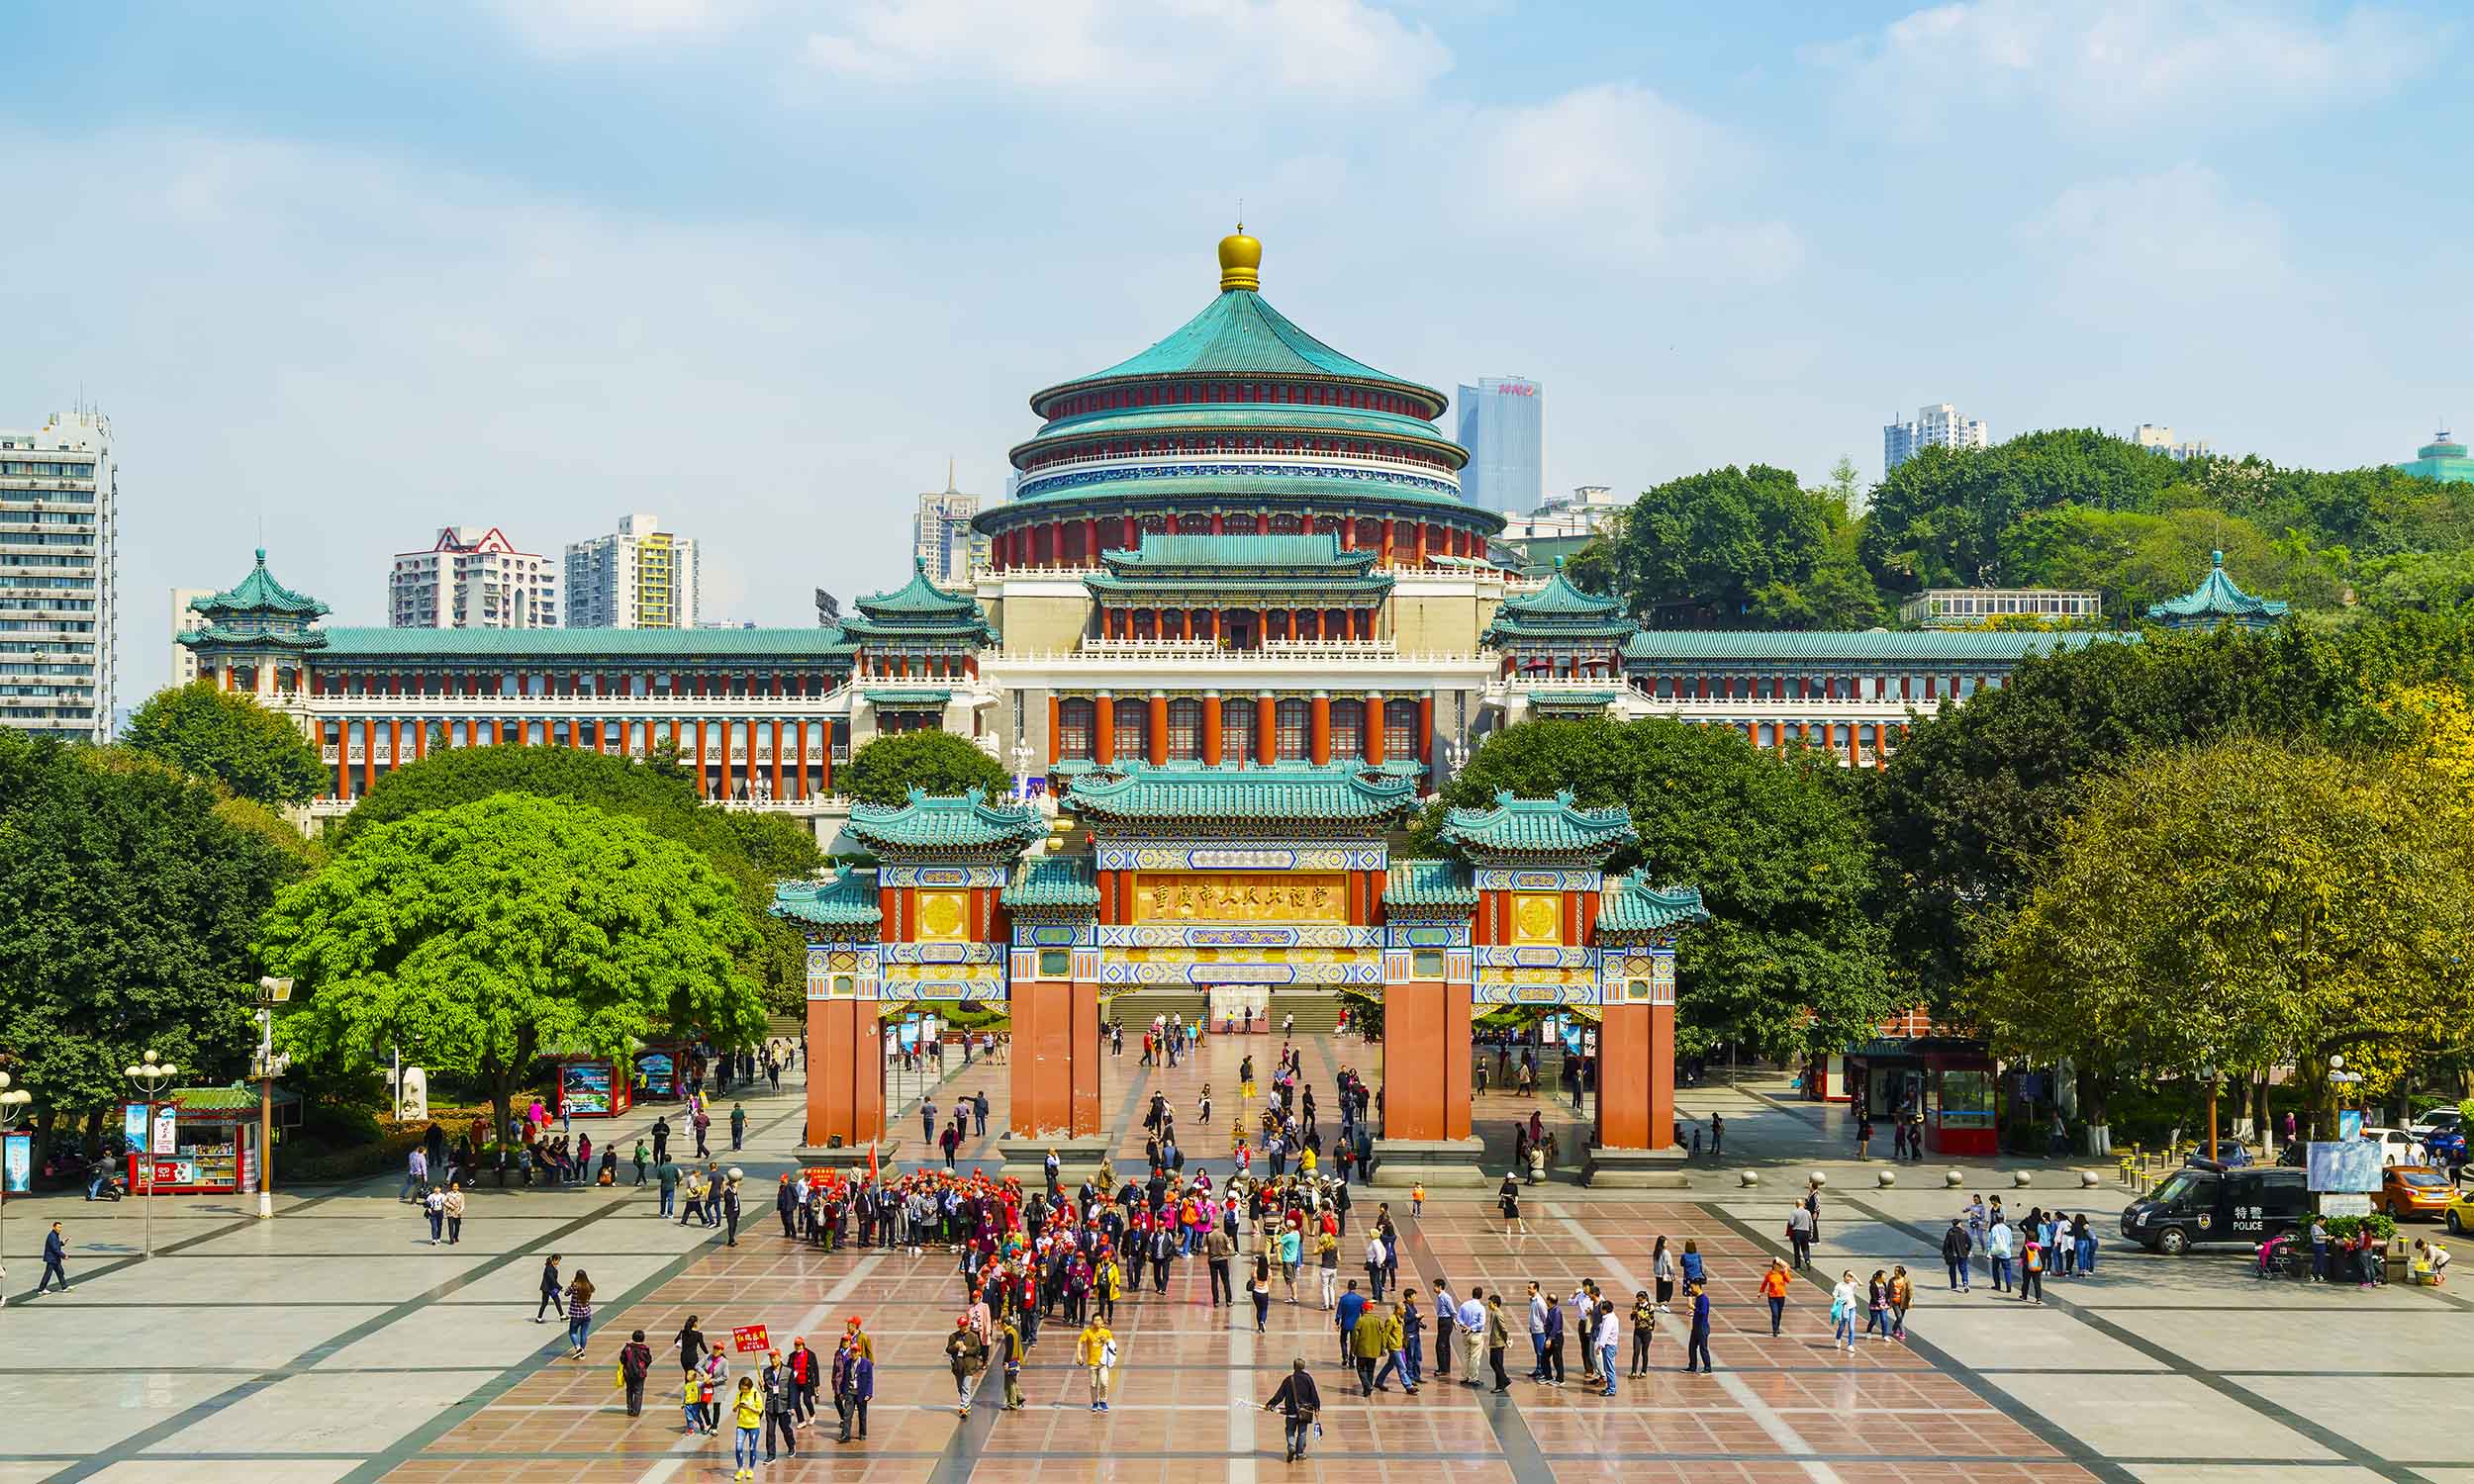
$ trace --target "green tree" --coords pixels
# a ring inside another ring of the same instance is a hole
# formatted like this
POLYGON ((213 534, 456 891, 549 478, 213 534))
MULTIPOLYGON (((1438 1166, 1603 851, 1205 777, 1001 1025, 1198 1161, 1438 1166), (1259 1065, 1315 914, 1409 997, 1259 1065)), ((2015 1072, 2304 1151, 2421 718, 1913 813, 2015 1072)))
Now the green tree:
POLYGON ((473 1079, 487 1092, 502 1130, 538 1058, 566 1048, 616 1058, 658 1032, 702 1030, 726 1047, 760 1038, 765 1021, 763 988, 741 968, 756 948, 755 930, 736 892, 703 856, 630 820, 573 802, 509 792, 359 831, 326 869, 280 892, 262 924, 261 949, 273 972, 296 976, 296 1008, 281 1024, 285 1046, 329 1072, 364 1066, 389 1043, 413 1047, 430 1067, 473 1079))
POLYGON ((264 803, 300 802, 314 796, 330 776, 318 749, 292 719, 261 706, 247 694, 222 691, 211 681, 201 680, 190 685, 159 690, 132 714, 123 741, 130 750, 161 759, 191 774, 217 781, 238 795, 264 803))
POLYGON ((2165 490, 2183 478, 2183 467, 2165 455, 2093 430, 2035 432, 1982 451, 1929 448, 1892 471, 1873 492, 1862 541, 1863 560, 1884 589, 1905 594, 1929 587, 2014 586, 2008 543, 2014 525, 2032 513, 2070 504, 2103 510, 2150 510, 2165 490))
POLYGON ((791 925, 769 914, 776 881, 809 876, 822 867, 822 857, 806 822, 781 816, 728 810, 699 798, 692 776, 666 751, 642 762, 579 749, 510 746, 432 750, 425 760, 388 773, 336 827, 333 841, 342 849, 373 827, 506 792, 573 801, 640 822, 656 834, 696 850, 731 881, 760 938, 745 966, 764 982, 774 1007, 788 1011, 805 1001, 805 942, 791 925))
POLYGON ((131 1092, 121 1069, 149 1048, 210 1083, 242 1071, 254 1040, 252 984, 260 970, 248 947, 260 913, 299 869, 295 858, 261 832, 227 822, 221 790, 159 761, 113 749, 72 747, 0 728, 0 1047, 18 1059, 13 1071, 35 1095, 38 1142, 47 1146, 60 1119, 84 1117, 131 1092))
POLYGON ((2080 1066, 2099 1122, 2104 1098, 2123 1077, 2143 1069, 2190 1073, 2207 1065, 2248 1073, 2294 1065, 2315 1105, 2329 1105, 2328 1058, 2341 1052, 2377 1095, 2415 1059, 2458 1045, 2474 1005, 2474 972, 2461 955, 2474 919, 2474 816, 2461 789, 2440 788, 2416 760, 2378 753, 2356 762, 2314 748, 2236 738, 2149 753, 2094 783, 1992 948, 1992 973, 1971 979, 1957 1000, 1960 1014, 1989 1032, 1997 1054, 2080 1066))
POLYGON ((1799 589, 1830 553, 1831 499, 1802 489, 1791 471, 1757 464, 1747 468, 1727 467, 1669 481, 1643 493, 1604 538, 1614 590, 1636 612, 1665 621, 1741 626, 1769 622, 1757 605, 1764 591, 1799 589))
POLYGON ((1624 722, 1527 722, 1490 736, 1418 823, 1412 844, 1435 854, 1446 808, 1486 806, 1500 788, 1535 797, 1570 788, 1582 806, 1626 805, 1642 841, 1610 865, 1611 870, 1644 864, 1658 880, 1698 885, 1715 921, 1678 939, 1679 1026, 1688 1047, 1736 1039, 1780 1055, 1841 1046, 1865 1035, 1891 1008, 1883 933, 1867 899, 1876 874, 1856 796, 1864 780, 1821 753, 1796 750, 1783 757, 1755 749, 1739 732, 1663 720, 1624 722))
POLYGON ((905 801, 909 789, 916 787, 936 795, 958 794, 976 787, 994 797, 1002 797, 1011 791, 1012 780, 1000 764, 968 739, 939 731, 905 733, 876 737, 857 749, 839 781, 840 791, 855 800, 885 806, 898 806, 905 801))

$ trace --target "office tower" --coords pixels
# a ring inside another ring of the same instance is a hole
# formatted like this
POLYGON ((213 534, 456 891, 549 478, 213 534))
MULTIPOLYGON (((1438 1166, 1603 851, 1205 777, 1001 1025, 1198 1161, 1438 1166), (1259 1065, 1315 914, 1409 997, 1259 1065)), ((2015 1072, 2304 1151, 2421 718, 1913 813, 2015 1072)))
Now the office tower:
POLYGON ((987 562, 987 540, 973 531, 971 522, 982 507, 982 497, 957 491, 952 464, 949 460, 948 485, 942 492, 919 493, 913 522, 914 564, 934 582, 950 589, 968 584, 973 567, 987 562))
POLYGON ((2419 448, 2415 460, 2398 464, 2396 468, 2413 477, 2448 483, 2474 483, 2474 459, 2469 458, 2467 445, 2454 439, 2449 431, 2443 428, 2434 433, 2432 441, 2419 448))
POLYGON ((54 414, 37 431, 0 431, 0 725, 82 741, 107 742, 112 734, 117 691, 117 463, 111 423, 101 413, 83 407, 67 415, 54 414))
POLYGON ((546 555, 519 551, 498 527, 442 527, 430 549, 397 554, 389 579, 388 618, 392 627, 496 629, 560 627, 557 563, 546 555))
POLYGON ((2133 440, 2138 446, 2163 452, 2178 462, 2208 456, 2211 450, 2207 439, 2177 440, 2171 427, 2166 425, 2141 423, 2135 429, 2133 440))
POLYGON ((684 629, 697 627, 699 555, 696 541, 662 529, 657 514, 633 513, 620 518, 616 533, 565 546, 567 625, 574 628, 684 629))
POLYGON ((1985 421, 1963 417, 1951 403, 1924 406, 1915 420, 1884 425, 1884 476, 1925 448, 1981 449, 1989 446, 1989 435, 1985 421))
POLYGON ((171 654, 170 685, 184 686, 195 682, 200 676, 196 654, 190 647, 179 642, 179 635, 201 628, 204 618, 191 608, 194 602, 213 596, 218 590, 208 588, 172 588, 170 592, 171 654))
POLYGON ((1543 388, 1534 380, 1515 378, 1480 378, 1476 385, 1459 385, 1458 440, 1469 452, 1469 461, 1459 475, 1463 500, 1482 509, 1505 513, 1531 510, 1541 504, 1543 495, 1543 388))

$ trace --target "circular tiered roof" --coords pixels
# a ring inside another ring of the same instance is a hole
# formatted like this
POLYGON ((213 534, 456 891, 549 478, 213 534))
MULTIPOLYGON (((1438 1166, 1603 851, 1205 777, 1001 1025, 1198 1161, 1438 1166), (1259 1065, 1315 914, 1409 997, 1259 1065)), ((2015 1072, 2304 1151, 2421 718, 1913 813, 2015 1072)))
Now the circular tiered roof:
POLYGON ((1441 392, 1380 371, 1321 342, 1273 308, 1259 293, 1261 244, 1241 230, 1219 244, 1220 292, 1197 316, 1144 352, 1099 371, 1042 390, 1029 399, 1044 426, 1009 454, 1020 478, 1015 500, 977 516, 977 528, 994 536, 1049 521, 1132 517, 1146 531, 1261 533, 1333 529, 1350 542, 1360 521, 1416 520, 1462 535, 1461 548, 1479 553, 1503 518, 1463 502, 1457 477, 1469 454, 1434 425, 1448 404, 1441 392))

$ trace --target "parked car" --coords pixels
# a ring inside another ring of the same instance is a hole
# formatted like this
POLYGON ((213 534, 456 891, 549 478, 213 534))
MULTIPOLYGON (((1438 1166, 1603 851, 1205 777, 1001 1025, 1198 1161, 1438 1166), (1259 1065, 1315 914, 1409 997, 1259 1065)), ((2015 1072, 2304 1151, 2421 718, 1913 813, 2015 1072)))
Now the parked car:
POLYGON ((2308 1224, 2312 1204, 2304 1171, 2256 1165, 2245 1167, 2194 1161, 2168 1176, 2152 1195, 2131 1203, 2122 1214, 2121 1229, 2125 1238, 2165 1255, 2179 1255, 2195 1244, 2217 1242, 2259 1243, 2308 1224))
POLYGON ((2457 1188, 2452 1199, 2444 1211, 2443 1219, 2448 1231, 2453 1235, 2464 1235, 2474 1231, 2474 1190, 2462 1186, 2457 1188))
POLYGON ((2426 1153, 2420 1141, 2406 1129, 2366 1126, 2361 1129, 2361 1138, 2378 1142, 2382 1147, 2382 1165, 2414 1165, 2426 1163, 2426 1153))
POLYGON ((2382 1190, 2375 1200, 2375 1207, 2395 1220, 2425 1217, 2440 1220, 2457 1193, 2444 1172, 2422 1165, 2391 1165, 2384 1168, 2382 1190))
POLYGON ((2212 1149, 2196 1149, 2186 1159, 2186 1163, 2209 1162, 2225 1167, 2237 1167, 2251 1165, 2257 1162, 2249 1149, 2238 1140, 2220 1139, 2212 1149))

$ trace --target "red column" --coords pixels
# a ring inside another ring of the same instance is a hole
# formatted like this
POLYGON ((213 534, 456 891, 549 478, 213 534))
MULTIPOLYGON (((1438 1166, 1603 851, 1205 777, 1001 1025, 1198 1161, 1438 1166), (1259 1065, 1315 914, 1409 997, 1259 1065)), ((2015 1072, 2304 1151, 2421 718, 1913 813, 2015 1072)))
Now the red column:
POLYGON ((1098 565, 1098 554, 1100 550, 1099 521, 1095 515, 1087 518, 1085 532, 1086 550, 1084 554, 1087 565, 1094 566, 1098 565))
POLYGON ((825 797, 833 794, 831 746, 834 736, 834 724, 828 719, 820 722, 821 739, 820 791, 825 797))
POLYGON ((782 748, 784 737, 784 723, 779 719, 772 721, 772 755, 771 786, 773 796, 777 798, 784 796, 783 786, 782 748))
POLYGON ((364 722, 364 758, 363 788, 365 792, 374 788, 376 780, 376 722, 364 722))
POLYGON ((1257 760, 1262 766, 1271 767, 1277 760, 1277 730, 1276 699, 1270 692, 1259 693, 1257 699, 1257 729, 1256 742, 1257 760))
POLYGON ((1379 564, 1385 569, 1393 565, 1394 528, 1392 518, 1386 517, 1381 522, 1380 528, 1379 564))
POLYGON ((1047 760, 1049 769, 1054 770, 1061 758, 1061 699, 1053 691, 1047 700, 1047 760))
POLYGON ((1384 1138, 1415 1141, 1462 1140, 1471 1137, 1470 989, 1463 984, 1426 980, 1387 986, 1384 996, 1383 1039, 1384 1138))
MULTIPOLYGON (((1417 707, 1417 734, 1413 739, 1417 760, 1428 771, 1430 778, 1433 765, 1434 696, 1430 692, 1419 696, 1417 707)), ((1431 781, 1421 786, 1421 789, 1431 788, 1431 781)))
POLYGON ((1673 1122, 1673 1005, 1623 1003, 1604 1006, 1600 1031, 1598 1134, 1602 1149, 1657 1150, 1671 1145, 1673 1122))
POLYGON ((1149 760, 1155 766, 1165 765, 1168 760, 1168 700, 1164 692, 1154 691, 1149 698, 1149 760))
POLYGON ((1216 767, 1222 763, 1224 714, 1222 698, 1217 691, 1206 693, 1203 698, 1201 752, 1204 765, 1216 767))
POLYGON ((698 791, 701 796, 712 797, 713 793, 708 782, 705 764, 706 750, 706 721, 700 716, 695 723, 695 745, 693 769, 698 791))
POLYGON ((807 1143, 820 1148, 837 1138, 845 1148, 877 1142, 886 1136, 882 1029, 878 1003, 856 999, 810 998, 807 1003, 808 1044, 809 1049, 807 1143))
POLYGON ((414 747, 416 762, 426 759, 427 722, 417 720, 414 724, 414 747))
POLYGON ((338 721, 337 730, 338 756, 336 768, 335 796, 339 799, 350 798, 348 756, 351 724, 347 718, 338 721))
POLYGON ((1094 696, 1094 708, 1092 759, 1094 763, 1105 765, 1113 762, 1113 741, 1114 723, 1113 696, 1103 690, 1094 696))
POLYGON ((1415 522, 1411 566, 1424 567, 1427 563, 1428 523, 1422 520, 1415 522))
POLYGON ((1379 767, 1385 762, 1384 716, 1385 706, 1382 693, 1370 691, 1365 696, 1364 758, 1369 765, 1379 767))
POLYGON ((1316 692, 1311 698, 1309 737, 1309 757, 1316 766, 1327 765, 1331 760, 1330 733, 1330 699, 1326 693, 1316 692))

